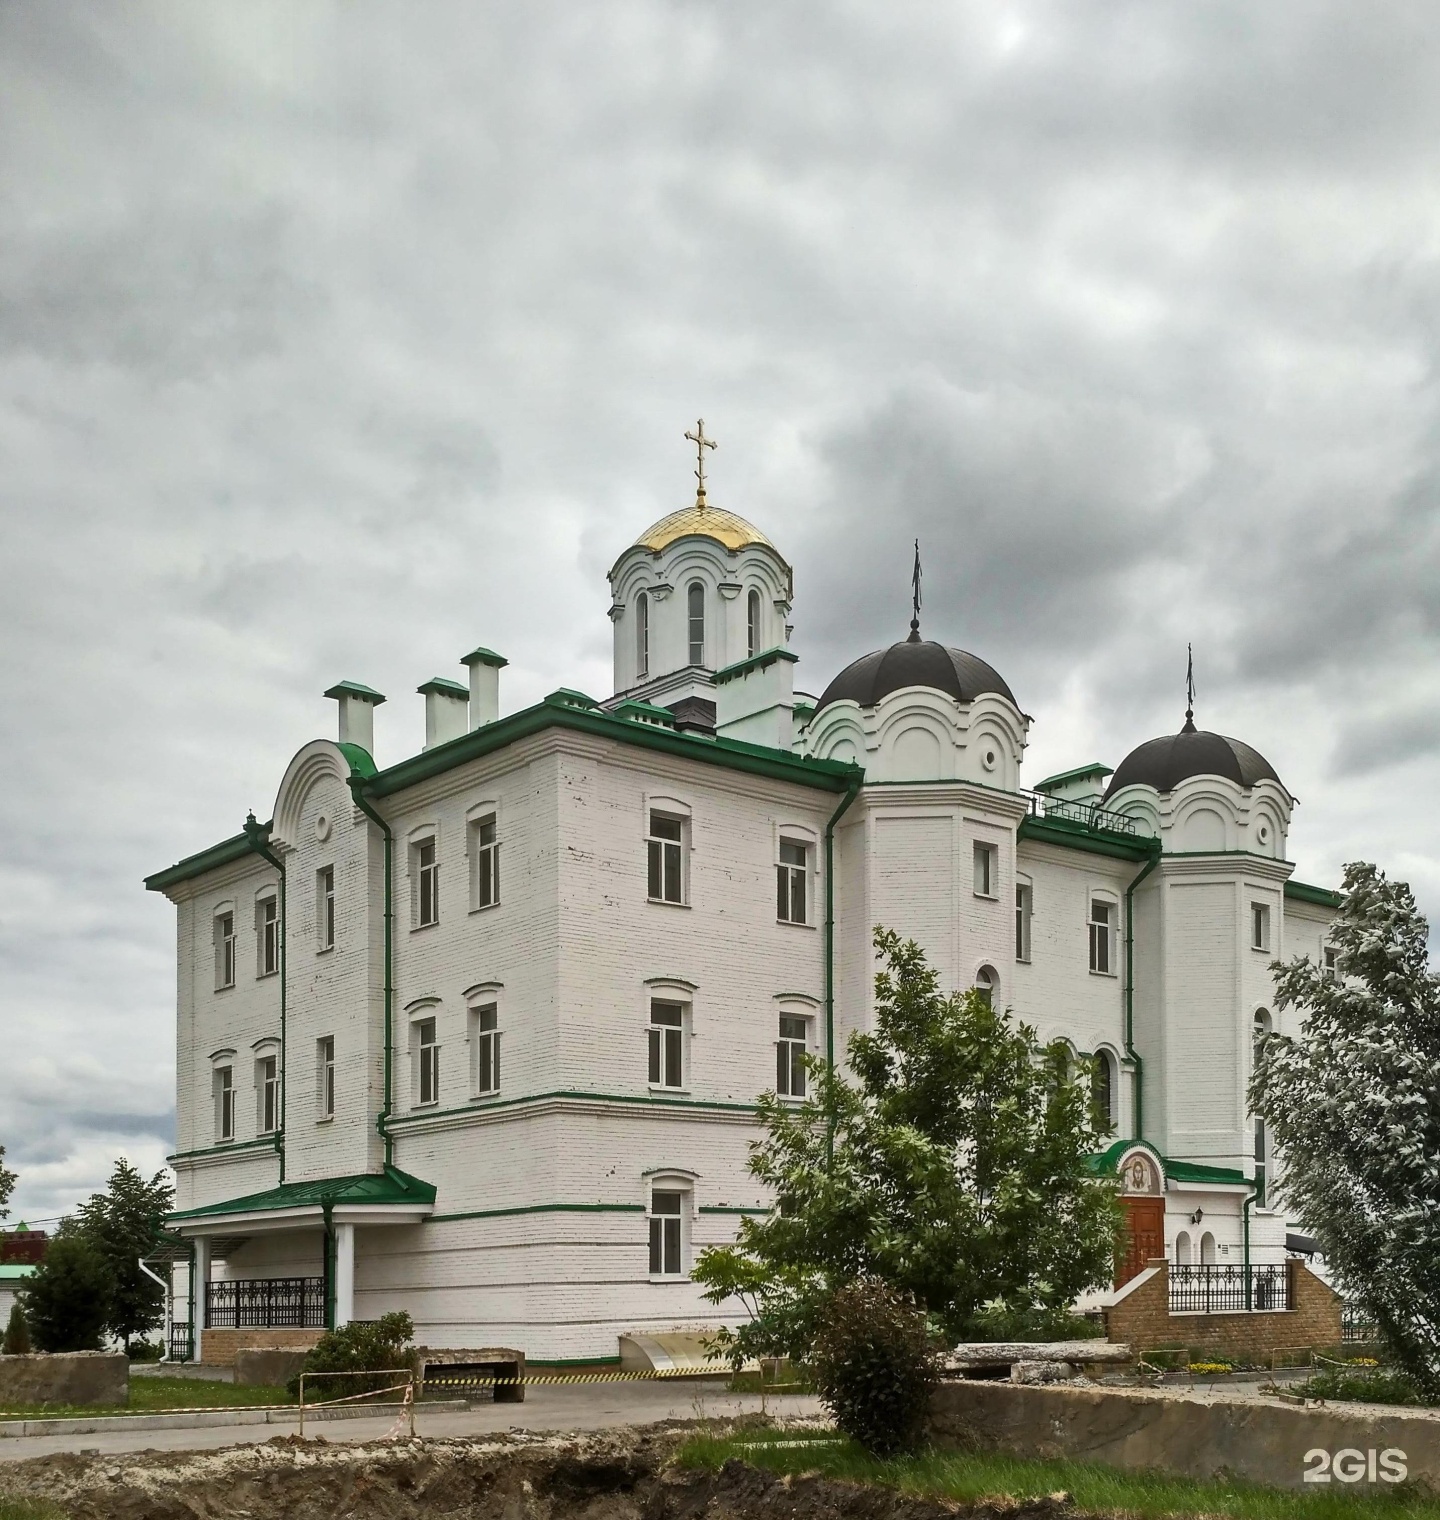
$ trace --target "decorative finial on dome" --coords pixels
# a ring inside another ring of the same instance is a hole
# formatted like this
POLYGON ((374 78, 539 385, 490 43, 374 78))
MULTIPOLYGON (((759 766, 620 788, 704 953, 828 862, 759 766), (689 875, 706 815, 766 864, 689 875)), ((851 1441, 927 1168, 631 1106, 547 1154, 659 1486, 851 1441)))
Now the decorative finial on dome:
POLYGON ((697 468, 695 472, 697 480, 696 508, 703 511, 706 507, 705 470, 704 448, 709 448, 713 450, 718 446, 716 441, 705 437, 703 429, 703 419, 698 419, 695 431, 688 431, 683 435, 686 439, 695 443, 697 450, 697 468))
POLYGON ((1182 728, 1181 733, 1193 733, 1197 731, 1193 721, 1193 709, 1195 693, 1193 674, 1193 645, 1187 643, 1187 708, 1185 716, 1186 721, 1182 728))
POLYGON ((915 541, 915 553, 912 579, 913 597, 912 601, 913 609, 909 635, 906 642, 915 643, 921 642, 919 630, 919 616, 921 605, 921 567, 918 541, 918 537, 915 541))

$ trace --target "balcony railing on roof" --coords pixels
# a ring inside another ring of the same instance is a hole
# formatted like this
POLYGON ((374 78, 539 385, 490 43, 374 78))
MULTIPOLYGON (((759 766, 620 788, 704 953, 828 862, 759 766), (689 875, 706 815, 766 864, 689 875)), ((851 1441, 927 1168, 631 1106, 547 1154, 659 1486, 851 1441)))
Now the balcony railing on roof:
POLYGON ((1079 824, 1089 828, 1130 835, 1137 834, 1136 820, 1129 815, 1104 809, 1099 804, 1056 798, 1044 793, 1030 791, 1025 793, 1028 799, 1030 815, 1039 818, 1056 819, 1079 824))
POLYGON ((205 1328, 325 1328, 325 1281, 323 1277, 266 1279, 236 1279, 211 1282, 206 1285, 205 1328))
POLYGON ((1169 1267, 1169 1309, 1172 1314, 1283 1311, 1291 1308, 1289 1271, 1285 1263, 1246 1266, 1241 1265, 1175 1264, 1169 1267))

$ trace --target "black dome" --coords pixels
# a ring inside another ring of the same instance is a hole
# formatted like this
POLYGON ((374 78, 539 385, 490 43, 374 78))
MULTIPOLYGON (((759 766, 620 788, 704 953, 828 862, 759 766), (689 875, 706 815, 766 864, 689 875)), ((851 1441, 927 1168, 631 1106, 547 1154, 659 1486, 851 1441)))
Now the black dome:
POLYGON ((1207 731, 1198 731, 1189 722, 1181 732, 1144 742, 1128 754, 1112 776, 1104 798, 1132 785, 1147 785, 1162 793, 1168 793, 1188 778, 1204 775, 1219 775, 1247 789, 1265 778, 1284 785, 1269 762, 1255 749, 1241 741, 1207 731))
POLYGON ((984 693, 996 693, 1017 706, 1010 688, 993 668, 971 653, 914 637, 862 657, 845 668, 831 682, 819 700, 817 712, 838 701, 852 700, 863 707, 872 707, 891 692, 908 687, 928 687, 946 693, 965 703, 984 693))

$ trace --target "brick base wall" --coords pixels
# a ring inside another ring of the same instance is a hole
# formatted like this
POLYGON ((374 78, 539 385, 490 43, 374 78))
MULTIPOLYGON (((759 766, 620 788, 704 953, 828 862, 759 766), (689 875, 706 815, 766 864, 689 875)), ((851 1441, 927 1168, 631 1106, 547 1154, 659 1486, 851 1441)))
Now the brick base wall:
POLYGON ((1158 1259, 1149 1263, 1155 1273, 1104 1314, 1108 1339, 1128 1343, 1139 1351, 1182 1346, 1254 1363, 1266 1363, 1273 1352, 1333 1346, 1341 1343, 1341 1298, 1298 1259, 1288 1260, 1291 1310, 1244 1313, 1172 1314, 1169 1309, 1168 1263, 1158 1259))
POLYGON ((208 1329, 203 1332, 201 1359, 204 1365, 234 1366, 236 1353, 241 1349, 292 1349, 307 1350, 313 1347, 325 1332, 319 1329, 281 1328, 254 1328, 250 1329, 208 1329))

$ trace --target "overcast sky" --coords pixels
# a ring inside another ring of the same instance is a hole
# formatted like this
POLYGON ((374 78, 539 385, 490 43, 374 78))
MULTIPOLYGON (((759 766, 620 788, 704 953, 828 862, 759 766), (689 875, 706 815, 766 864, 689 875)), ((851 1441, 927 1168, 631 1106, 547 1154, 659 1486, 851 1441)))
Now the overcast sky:
POLYGON ((289 755, 335 723, 325 686, 352 677, 390 694, 376 727, 382 765, 420 747, 423 701, 413 689, 480 642, 507 654, 501 706, 512 711, 560 685, 609 693, 608 568, 621 547, 694 490, 684 430, 701 414, 716 438, 710 499, 755 520, 795 565, 799 684, 818 691, 842 663, 906 632, 911 538, 925 550, 925 631, 996 664, 1034 720, 1027 778, 1126 750, 1181 723, 1186 640, 1195 641, 1200 723, 1254 743, 1301 800, 1290 839, 1300 878, 1333 885, 1345 859, 1374 858, 1440 908, 1436 350, 1440 302, 1440 8, 1268 0, 776 5, 769 0, 476 3, 0 0, 0 1133, 21 1179, 11 1218, 54 1216, 101 1183, 119 1153, 154 1171, 173 1138, 173 908, 140 878, 268 813, 289 755))

